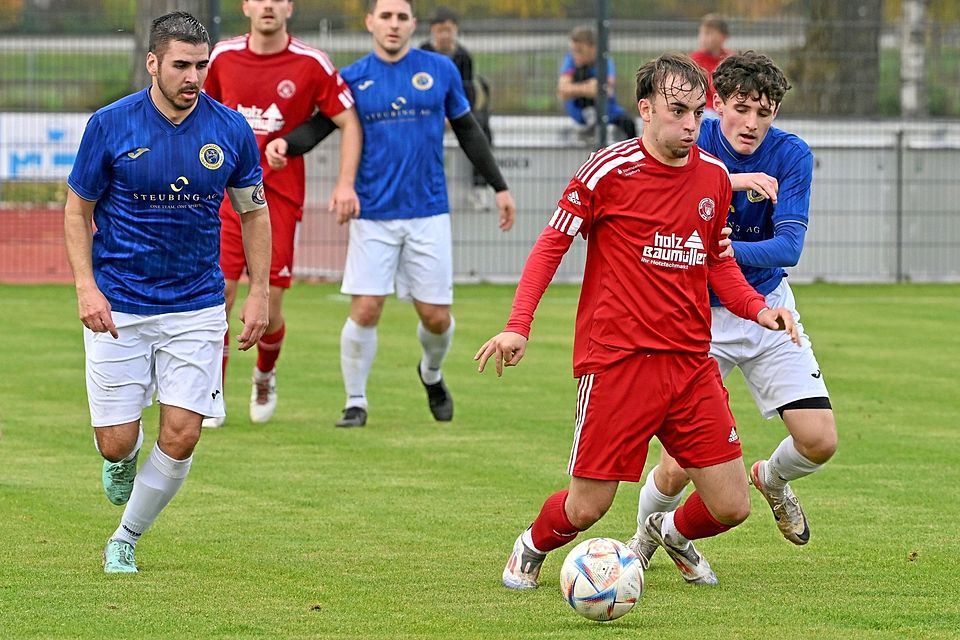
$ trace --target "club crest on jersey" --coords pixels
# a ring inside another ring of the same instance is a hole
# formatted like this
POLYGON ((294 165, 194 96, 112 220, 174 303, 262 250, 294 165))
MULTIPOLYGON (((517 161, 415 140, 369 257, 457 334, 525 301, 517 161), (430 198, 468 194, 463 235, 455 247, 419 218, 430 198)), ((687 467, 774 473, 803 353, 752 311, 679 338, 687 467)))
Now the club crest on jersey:
POLYGON ((715 213, 715 203, 713 199, 709 198, 703 198, 699 203, 698 207, 699 215, 703 220, 708 221, 712 219, 715 213))
POLYGON ((415 88, 422 91, 426 91, 432 87, 435 81, 429 73, 422 71, 415 74, 412 78, 412 83, 415 88))
POLYGON ((265 206, 266 204, 264 185, 261 181, 255 188, 251 196, 251 199, 254 204, 261 206, 265 206))
POLYGON ((216 170, 223 164, 224 156, 222 149, 217 145, 213 143, 209 143, 204 145, 201 149, 199 155, 201 163, 204 167, 210 170, 216 170))
POLYGON ((763 195, 759 193, 752 189, 747 191, 747 199, 752 203, 756 203, 761 202, 766 199, 763 195))
POLYGON ((288 99, 295 95, 296 91, 296 86, 294 82, 288 79, 284 79, 277 84, 277 93, 281 98, 288 99))

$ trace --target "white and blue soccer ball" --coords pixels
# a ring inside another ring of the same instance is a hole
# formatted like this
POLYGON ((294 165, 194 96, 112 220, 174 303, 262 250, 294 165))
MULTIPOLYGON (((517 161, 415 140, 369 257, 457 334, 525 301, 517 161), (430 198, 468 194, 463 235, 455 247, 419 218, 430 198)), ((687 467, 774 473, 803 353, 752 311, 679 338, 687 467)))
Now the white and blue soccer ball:
POLYGON ((570 551, 561 568, 561 593, 569 605, 580 615, 595 621, 609 621, 620 617, 627 613, 637 604, 644 590, 644 577, 641 563, 637 555, 621 542, 607 538, 593 538, 581 542, 570 551))

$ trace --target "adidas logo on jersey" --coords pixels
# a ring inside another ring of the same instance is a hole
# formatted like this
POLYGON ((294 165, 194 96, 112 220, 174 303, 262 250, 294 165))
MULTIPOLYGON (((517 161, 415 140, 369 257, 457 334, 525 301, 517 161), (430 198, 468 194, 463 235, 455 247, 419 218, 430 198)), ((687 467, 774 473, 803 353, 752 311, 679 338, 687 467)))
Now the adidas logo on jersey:
POLYGON ((643 246, 641 261, 664 267, 684 269, 705 264, 707 255, 701 238, 695 229, 687 239, 682 236, 673 233, 665 235, 655 231, 654 245, 643 246))
POLYGON ((735 442, 739 440, 739 437, 735 427, 732 427, 731 430, 730 434, 728 438, 728 442, 731 443, 735 442))
POLYGON ((566 198, 568 201, 580 207, 581 203, 578 194, 576 190, 574 190, 567 195, 566 198))

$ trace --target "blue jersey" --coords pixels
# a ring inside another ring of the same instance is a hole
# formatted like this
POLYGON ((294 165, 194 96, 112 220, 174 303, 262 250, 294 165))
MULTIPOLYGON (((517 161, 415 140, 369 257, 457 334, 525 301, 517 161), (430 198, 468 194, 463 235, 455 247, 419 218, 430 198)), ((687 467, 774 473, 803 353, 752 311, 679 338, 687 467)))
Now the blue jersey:
MULTIPOLYGON (((772 126, 758 148, 750 156, 735 152, 723 136, 718 119, 709 119, 702 122, 697 145, 722 160, 731 174, 762 172, 778 180, 778 203, 774 205, 752 191, 734 191, 728 218, 736 259, 747 281, 760 293, 765 295, 773 291, 787 274, 783 267, 795 265, 798 260, 808 222, 813 163, 813 156, 808 145, 795 135, 772 126)), ((711 291, 711 305, 720 306, 719 301, 711 291)))
POLYGON ((341 75, 348 84, 356 101, 356 107, 363 129, 364 143, 355 187, 361 204, 361 218, 383 220, 426 217, 449 212, 443 157, 443 140, 445 119, 458 119, 470 111, 459 72, 451 60, 445 56, 412 48, 403 58, 394 63, 385 62, 372 53, 341 70, 341 75))
MULTIPOLYGON (((597 78, 596 62, 588 66, 580 67, 576 66, 571 52, 567 52, 561 64, 560 75, 569 76, 573 82, 578 83, 597 78)), ((564 102, 564 107, 569 116, 579 124, 586 124, 583 111, 587 107, 595 107, 595 99, 581 97, 569 99, 564 102)), ((612 95, 608 97, 607 108, 607 114, 612 119, 624 115, 625 111, 616 101, 615 97, 612 95)), ((616 72, 614 59, 611 55, 607 60, 607 78, 608 86, 614 86, 616 78, 616 72)))
POLYGON ((97 111, 87 124, 67 185, 84 200, 95 201, 92 258, 96 283, 115 311, 148 315, 196 310, 224 303, 224 280, 219 264, 220 242, 220 206, 226 187, 250 187, 262 183, 259 151, 252 131, 243 116, 201 93, 193 111, 178 125, 173 124, 153 105, 148 89, 126 97, 97 111))

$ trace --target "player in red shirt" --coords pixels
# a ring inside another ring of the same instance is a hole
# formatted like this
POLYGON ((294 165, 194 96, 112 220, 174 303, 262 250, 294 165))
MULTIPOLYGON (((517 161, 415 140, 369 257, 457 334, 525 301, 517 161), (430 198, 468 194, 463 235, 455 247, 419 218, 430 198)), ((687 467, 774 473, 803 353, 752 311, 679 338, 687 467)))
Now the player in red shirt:
POLYGON ((712 75, 721 61, 733 53, 724 47, 725 42, 729 35, 729 26, 725 19, 718 14, 712 13, 702 17, 698 30, 698 49, 690 53, 691 58, 705 70, 708 80, 708 89, 706 98, 707 109, 706 113, 711 117, 716 117, 716 113, 713 109, 714 99, 716 92, 713 84, 712 75))
POLYGON ((731 312, 771 329, 786 330, 795 342, 799 339, 789 310, 765 308, 764 298, 748 285, 734 260, 721 254, 721 234, 731 197, 731 180, 722 162, 695 146, 708 83, 702 69, 686 55, 666 54, 642 66, 637 73, 638 110, 644 122, 642 135, 595 152, 571 180, 553 216, 528 256, 505 331, 487 341, 475 355, 481 373, 490 357, 494 357, 498 375, 523 357, 536 306, 577 233, 589 242, 573 344, 574 375, 579 378, 569 488, 548 497, 534 523, 517 538, 502 576, 504 585, 514 589, 534 588, 546 553, 565 544, 599 520, 612 503, 620 480, 639 481, 651 436, 655 435, 688 472, 698 489, 674 512, 653 514, 648 521, 649 534, 668 552, 688 582, 717 583, 715 574, 690 541, 719 534, 746 519, 750 506, 739 440, 716 362, 708 356, 711 318, 708 283, 731 312))
MULTIPOLYGON (((316 109, 330 118, 341 129, 340 168, 329 206, 340 220, 359 214, 359 202, 353 187, 362 147, 362 132, 351 92, 326 54, 290 36, 287 30, 287 22, 293 12, 293 3, 285 0, 243 0, 242 11, 250 20, 250 33, 218 43, 212 52, 205 90, 209 95, 244 115, 256 135, 261 154, 266 196, 270 206, 273 240, 270 280, 270 323, 259 344, 250 403, 250 420, 256 423, 267 422, 275 411, 277 399, 275 367, 285 333, 282 305, 284 291, 291 286, 296 229, 302 217, 305 189, 304 161, 302 157, 292 157, 284 169, 271 169, 262 154, 267 144, 289 132, 312 116, 316 109)), ((245 266, 239 219, 230 202, 225 199, 221 211, 221 264, 226 280, 226 307, 228 319, 236 293, 238 281, 245 266)), ((229 352, 229 335, 224 336, 223 370, 225 378, 229 352)), ((204 427, 222 427, 224 417, 204 420, 204 427)))

